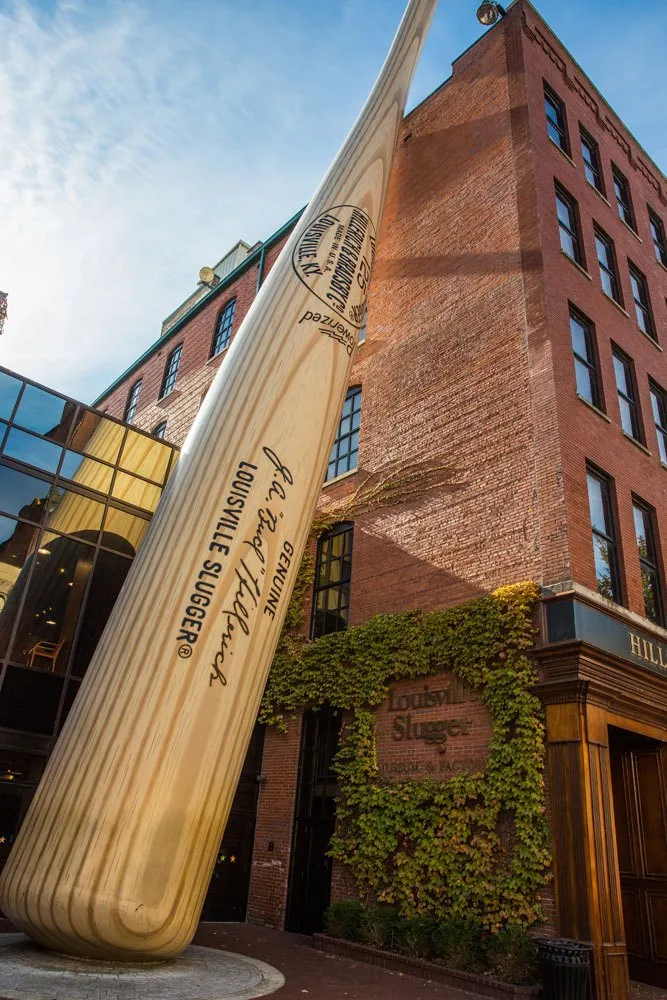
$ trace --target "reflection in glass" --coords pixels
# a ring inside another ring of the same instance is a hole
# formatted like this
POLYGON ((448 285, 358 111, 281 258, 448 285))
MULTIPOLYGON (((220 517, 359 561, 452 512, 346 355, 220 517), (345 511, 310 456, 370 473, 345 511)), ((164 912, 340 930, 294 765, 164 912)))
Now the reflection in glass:
POLYGON ((0 726, 15 730, 31 732, 46 736, 51 735, 54 727, 63 686, 63 678, 50 674, 42 674, 17 666, 7 666, 0 702, 0 726))
POLYGON ((104 504, 59 486, 54 486, 48 510, 47 527, 65 534, 74 534, 80 537, 85 537, 88 542, 95 543, 104 518, 104 504))
POLYGON ((117 460, 125 431, 124 425, 105 418, 97 412, 81 410, 75 423, 70 442, 72 448, 81 451, 115 465, 117 460))
POLYGON ((56 473, 62 452, 61 447, 27 432, 12 428, 9 432, 4 448, 4 454, 52 473, 56 473))
POLYGON ((26 783, 36 785, 42 774, 46 760, 46 756, 15 749, 0 748, 0 787, 4 789, 8 785, 16 786, 16 784, 26 783))
POLYGON ((12 598, 12 593, 23 567, 36 548, 40 529, 4 516, 0 520, 0 656, 2 655, 9 640, 13 618, 11 612, 12 606, 16 611, 17 603, 12 598), (6 616, 2 613, 9 603, 9 608, 6 616))
POLYGON ((161 495, 161 488, 139 479, 127 473, 118 471, 114 483, 112 493, 114 497, 127 503, 151 512, 155 510, 161 495))
POLYGON ((101 545, 126 555, 134 556, 148 528, 149 520, 133 515, 114 507, 110 506, 107 511, 104 531, 101 541, 101 545))
POLYGON ((46 532, 42 536, 39 551, 33 556, 34 564, 10 655, 12 661, 55 673, 65 673, 88 578, 93 566, 94 548, 78 540, 46 532))
POLYGON ((81 626, 72 666, 72 673, 79 677, 83 676, 96 647, 131 565, 131 558, 100 550, 98 556, 81 622, 81 626))
POLYGON ((7 420, 11 418, 12 413, 21 388, 22 382, 5 372, 0 371, 0 417, 7 420))
POLYGON ((109 493, 113 472, 113 468, 73 451, 66 451, 59 474, 60 478, 70 479, 79 484, 103 493, 109 493))
POLYGON ((51 488, 49 483, 6 466, 0 464, 0 509, 5 513, 19 516, 38 524, 42 521, 46 508, 46 502, 51 488))
POLYGON ((171 455, 171 449, 167 446, 159 443, 146 436, 130 430, 127 435, 120 462, 120 467, 135 474, 162 484, 164 481, 171 455))
POLYGON ((76 406, 73 402, 65 399, 33 385, 26 384, 19 406, 14 419, 16 424, 62 443, 66 441, 76 406))
POLYGON ((60 718, 58 724, 58 732, 60 732, 72 707, 80 686, 80 682, 76 680, 69 680, 67 684, 65 695, 62 706, 60 718))

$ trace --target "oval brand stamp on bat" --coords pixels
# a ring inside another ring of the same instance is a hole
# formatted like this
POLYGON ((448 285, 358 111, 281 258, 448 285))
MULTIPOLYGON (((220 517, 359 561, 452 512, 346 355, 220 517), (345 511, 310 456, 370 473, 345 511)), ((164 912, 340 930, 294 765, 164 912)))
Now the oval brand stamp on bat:
POLYGON ((351 205, 333 206, 312 221, 300 238, 293 252, 292 263, 296 274, 327 308, 327 313, 306 312, 300 321, 311 320, 319 324, 322 332, 342 342, 351 354, 355 339, 353 332, 346 329, 346 323, 358 330, 363 324, 369 282, 376 245, 375 228, 370 218, 363 210, 351 205))

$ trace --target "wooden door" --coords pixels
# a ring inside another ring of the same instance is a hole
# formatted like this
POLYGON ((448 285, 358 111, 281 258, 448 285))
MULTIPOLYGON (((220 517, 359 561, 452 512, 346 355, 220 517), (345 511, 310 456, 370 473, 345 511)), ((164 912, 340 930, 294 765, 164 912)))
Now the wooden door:
POLYGON ((612 742, 617 748, 612 754, 612 778, 617 842, 626 939, 631 978, 667 988, 667 745, 636 738, 627 733, 612 742))

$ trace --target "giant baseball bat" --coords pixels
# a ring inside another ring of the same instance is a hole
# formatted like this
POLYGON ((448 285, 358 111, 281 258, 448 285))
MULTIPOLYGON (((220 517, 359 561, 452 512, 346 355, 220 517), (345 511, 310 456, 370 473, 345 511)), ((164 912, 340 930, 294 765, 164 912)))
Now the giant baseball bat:
POLYGON ((348 383, 352 356, 363 319, 379 224, 408 88, 437 0, 411 0, 379 77, 362 112, 246 316, 184 444, 178 464, 104 632, 65 727, 48 764, 0 882, 1 908, 33 939, 57 951, 100 958, 151 959, 176 955, 190 942, 197 923, 311 522, 348 383))

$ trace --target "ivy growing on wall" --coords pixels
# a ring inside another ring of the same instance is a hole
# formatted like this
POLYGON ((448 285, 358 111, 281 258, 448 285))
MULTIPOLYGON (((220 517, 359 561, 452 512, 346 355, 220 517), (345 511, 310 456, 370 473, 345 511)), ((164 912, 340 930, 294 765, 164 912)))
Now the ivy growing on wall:
POLYGON ((549 866, 549 834, 545 816, 544 739, 540 702, 531 689, 537 678, 529 655, 534 633, 532 615, 539 591, 531 582, 502 588, 489 595, 445 610, 376 616, 364 624, 308 642, 297 636, 303 594, 312 576, 312 562, 304 563, 263 702, 261 720, 285 728, 289 714, 328 704, 347 713, 335 766, 339 782, 336 831, 331 846, 332 855, 352 870, 361 898, 395 904, 404 916, 477 917, 492 931, 510 921, 529 926, 540 919, 539 892, 544 886, 549 866), (486 763, 477 773, 461 774, 443 781, 425 780, 388 781, 380 777, 377 761, 374 709, 387 697, 389 684, 400 679, 424 677, 448 670, 479 692, 491 716, 492 734, 486 763))

